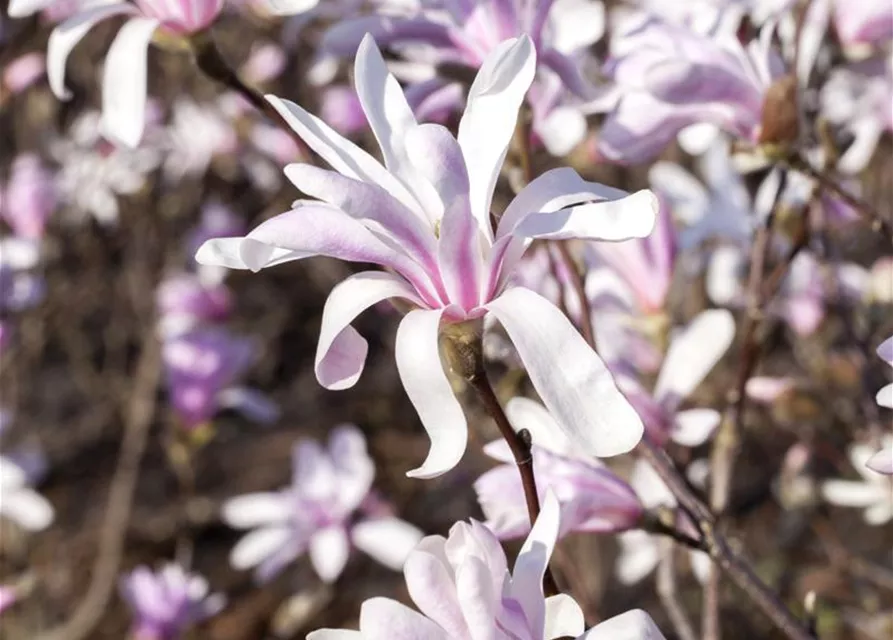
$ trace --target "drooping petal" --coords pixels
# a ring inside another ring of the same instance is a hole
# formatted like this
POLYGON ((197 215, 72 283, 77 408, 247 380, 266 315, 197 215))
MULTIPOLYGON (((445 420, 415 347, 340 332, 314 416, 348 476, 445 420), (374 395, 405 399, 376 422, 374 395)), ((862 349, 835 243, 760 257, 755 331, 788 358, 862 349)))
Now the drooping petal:
POLYGON ((514 287, 487 305, 504 326, 527 369, 535 388, 559 426, 565 429, 568 437, 590 455, 598 457, 617 455, 631 450, 641 439, 644 428, 640 418, 618 389, 608 369, 598 356, 586 343, 564 314, 548 301, 530 290, 514 287))
POLYGON ((441 317, 447 309, 426 310, 412 310, 401 322, 397 332, 395 353, 398 371, 403 385, 421 420, 431 440, 431 449, 422 466, 407 473, 409 477, 429 478, 438 476, 453 468, 460 460, 465 451, 467 439, 467 424, 461 405, 455 397, 441 362, 439 351, 439 326, 441 317))
POLYGON ((714 309, 702 312, 684 329, 679 332, 672 340, 654 388, 654 398, 666 406, 675 406, 682 399, 686 398, 697 387, 728 349, 732 342, 735 332, 735 322, 731 313, 723 309, 714 309))
POLYGON ((609 619, 597 625, 578 638, 578 640, 665 640, 665 638, 652 619, 647 613, 639 609, 635 609, 609 619))
POLYGON ((719 424, 721 416, 717 410, 701 408, 683 411, 676 414, 670 434, 670 438, 678 444, 688 447, 696 447, 706 442, 719 424))
POLYGON ((502 42, 484 61, 469 91, 466 108, 460 121, 457 138, 464 155, 470 181, 470 201, 472 212, 486 237, 492 237, 489 220, 493 191, 515 129, 518 111, 535 74, 536 52, 530 37, 524 35, 519 38, 502 42))
POLYGON ((65 85, 65 74, 67 59, 70 53, 77 44, 95 24, 114 15, 127 14, 137 14, 137 9, 129 3, 121 2, 106 4, 86 9, 69 18, 55 28, 49 38, 47 46, 47 73, 49 84, 54 94, 61 99, 69 99, 72 95, 65 85))
POLYGON ((360 616, 360 628, 364 640, 450 640, 450 636, 436 624, 415 611, 398 602, 386 598, 376 597, 365 601, 362 606, 360 616))
POLYGON ((551 640, 568 636, 576 637, 584 631, 585 625, 584 615, 579 605, 569 594, 559 594, 547 598, 545 602, 546 611, 544 635, 544 640, 551 640))
POLYGON ((335 525, 318 531, 310 538, 308 551, 312 565, 321 579, 325 582, 333 582, 342 572, 348 558, 350 546, 346 531, 343 527, 335 525))
POLYGON ((402 570, 410 554, 422 539, 422 533, 418 528, 407 522, 393 517, 359 521, 351 530, 351 539, 355 546, 383 565, 393 570, 398 571, 402 570))
POLYGON ((259 492, 241 495, 226 501, 221 508, 221 517, 229 526, 240 529, 247 529, 269 524, 286 522, 292 517, 290 500, 288 496, 275 492, 259 492))
POLYGON ((162 23, 154 18, 138 17, 129 21, 122 27, 109 49, 106 57, 103 81, 101 130, 106 137, 130 147, 136 147, 141 139, 145 123, 145 112, 147 85, 147 57, 149 43, 155 30, 162 23))
POLYGON ((333 289, 325 303, 315 361, 316 376, 321 385, 332 390, 346 389, 354 385, 362 373, 368 348, 367 342, 349 325, 357 316, 374 304, 393 297, 403 298, 417 305, 422 305, 412 288, 404 279, 389 273, 374 270, 355 274, 341 282, 333 289))

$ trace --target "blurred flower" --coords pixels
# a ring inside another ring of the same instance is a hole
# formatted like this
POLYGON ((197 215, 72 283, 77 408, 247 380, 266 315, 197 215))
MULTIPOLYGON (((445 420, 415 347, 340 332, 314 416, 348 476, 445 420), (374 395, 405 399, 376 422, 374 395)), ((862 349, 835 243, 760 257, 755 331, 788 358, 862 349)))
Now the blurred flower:
POLYGON ((205 578, 197 574, 186 572, 179 564, 169 563, 155 573, 143 566, 138 567, 131 573, 120 580, 119 589, 122 597, 132 610, 135 619, 131 628, 131 639, 136 640, 177 640, 193 626, 219 613, 225 605, 225 597, 220 593, 209 594, 209 586, 205 578))
POLYGON ((121 15, 132 16, 121 29, 109 49, 104 65, 101 127, 103 134, 112 140, 131 147, 136 147, 142 136, 145 122, 148 46, 156 31, 168 36, 181 37, 197 33, 210 26, 222 10, 224 0, 137 0, 130 2, 123 0, 109 0, 104 2, 85 3, 80 10, 54 29, 49 38, 47 57, 47 70, 50 87, 59 99, 68 99, 72 96, 65 84, 66 63, 70 52, 95 24, 110 17, 121 15))
POLYGON ((164 166, 165 177, 175 182, 187 176, 202 177, 207 170, 215 155, 234 153, 238 147, 238 139, 231 123, 213 104, 198 104, 187 98, 177 98, 172 107, 172 119, 169 126, 165 128, 163 145, 165 153, 164 166))
POLYGON ((44 278, 29 271, 38 265, 40 258, 40 248, 37 242, 13 236, 0 239, 0 312, 17 312, 31 308, 43 300, 46 288, 44 278))
POLYGON ((612 381, 605 366, 561 312, 541 296, 521 287, 505 289, 515 267, 533 238, 589 238, 615 241, 650 234, 656 211, 656 198, 645 190, 633 195, 581 179, 572 169, 553 169, 529 183, 504 211, 494 234, 489 215, 495 184, 515 128, 516 115, 534 73, 535 51, 527 36, 503 43, 485 62, 470 91, 457 139, 444 127, 434 124, 418 125, 395 78, 389 74, 372 37, 364 39, 356 58, 356 89, 381 147, 387 168, 294 103, 271 97, 271 103, 305 141, 338 171, 334 172, 303 164, 287 166, 286 174, 301 191, 323 201, 297 201, 292 210, 264 222, 245 237, 210 240, 197 253, 198 262, 255 270, 315 255, 378 264, 390 270, 358 272, 337 286, 326 302, 316 360, 316 378, 329 390, 353 387, 363 370, 368 343, 349 325, 360 312, 388 298, 402 298, 415 308, 404 317, 397 334, 396 357, 401 380, 433 442, 426 462, 409 475, 430 478, 452 469, 465 453, 467 421, 441 364, 438 341, 442 323, 478 330, 480 320, 489 312, 501 321, 526 365, 536 390, 555 416, 592 455, 615 455, 630 450, 639 441, 641 424, 612 381), (553 365, 566 353, 574 353, 573 362, 559 368, 553 365))
MULTIPOLYGON (((596 460, 581 457, 542 405, 526 398, 516 397, 507 404, 506 411, 514 430, 526 429, 531 434, 533 463, 540 500, 544 500, 547 492, 553 493, 559 502, 561 514, 560 538, 572 532, 595 532, 604 533, 622 531, 636 526, 642 514, 642 508, 632 488, 596 460)), ((475 482, 474 487, 487 520, 485 524, 502 540, 523 537, 531 530, 523 489, 517 467, 507 443, 501 439, 485 445, 484 452, 503 464, 485 473, 475 482)))
POLYGON ((252 340, 235 336, 220 328, 200 328, 173 337, 165 342, 162 347, 168 393, 181 427, 188 430, 195 429, 207 423, 221 409, 230 408, 238 410, 251 420, 263 423, 274 422, 278 417, 278 408, 267 398, 255 390, 235 385, 256 358, 255 346, 252 340))
POLYGON ((618 385, 642 418, 646 431, 656 443, 662 444, 669 440, 688 447, 700 446, 711 436, 721 419, 719 412, 713 409, 699 408, 679 411, 679 406, 701 383, 729 348, 735 336, 735 323, 732 314, 726 310, 714 309, 701 312, 685 327, 677 331, 673 336, 651 394, 647 393, 635 379, 624 375, 618 376, 618 385))
MULTIPOLYGON (((11 520, 27 531, 34 532, 44 530, 52 524, 54 517, 53 507, 44 497, 31 488, 45 472, 47 462, 39 448, 0 455, 0 515, 11 520)), ((5 430, 10 421, 9 413, 0 410, 0 435, 5 430)))
POLYGON ((156 305, 158 309, 160 327, 163 335, 170 337, 187 332, 205 322, 224 320, 229 314, 232 307, 232 300, 230 290, 223 284, 205 284, 196 274, 180 273, 166 278, 160 283, 156 293, 156 305))
POLYGON ((348 136, 358 133, 367 127, 367 120, 358 96, 354 89, 345 85, 335 85, 323 89, 321 104, 321 116, 323 121, 328 123, 337 131, 343 135, 348 136))
POLYGON ((67 138, 54 141, 50 148, 51 153, 61 166, 56 185, 62 202, 69 204, 75 213, 91 215, 101 224, 112 224, 117 222, 119 211, 117 196, 135 194, 146 184, 146 175, 159 165, 160 157, 157 149, 148 148, 132 149, 114 147, 101 140, 99 130, 99 113, 91 111, 81 115, 72 126, 67 138))
MULTIPOLYGON (((551 153, 562 156, 584 139, 587 128, 584 117, 572 99, 597 99, 602 92, 585 78, 582 72, 588 57, 587 48, 603 36, 605 19, 603 3, 593 0, 482 0, 475 3, 439 3, 436 8, 424 2, 380 2, 375 14, 341 21, 325 34, 322 45, 324 51, 343 57, 352 56, 365 33, 371 33, 381 46, 392 46, 399 49, 407 63, 394 67, 394 72, 411 83, 407 95, 420 118, 419 105, 432 94, 459 83, 440 74, 441 68, 459 65, 476 70, 505 40, 527 34, 536 48, 539 74, 529 94, 533 113, 532 130, 551 153)), ((452 112, 461 107, 461 92, 449 91, 452 112)))
POLYGON ((545 598, 542 581, 559 532, 559 505, 553 494, 547 494, 540 514, 517 558, 512 572, 508 571, 506 557, 496 537, 481 522, 457 523, 450 529, 449 537, 431 536, 424 538, 407 559, 404 572, 410 596, 421 613, 388 598, 374 598, 364 602, 361 609, 359 631, 323 629, 308 634, 308 640, 367 639, 391 637, 398 628, 404 638, 415 640, 442 640, 485 637, 500 640, 549 640, 566 636, 589 640, 662 640, 663 636, 646 613, 636 609, 608 620, 587 631, 582 612, 571 596, 561 594, 545 598))
POLYGON ((29 153, 17 155, 13 162, 6 188, 0 194, 0 214, 17 236, 31 240, 39 240, 43 235, 46 222, 54 210, 57 202, 54 176, 45 167, 37 155, 29 153))
POLYGON ((9 62, 2 74, 2 85, 13 95, 20 93, 42 78, 46 72, 45 55, 34 52, 20 56, 9 62))
MULTIPOLYGON (((893 435, 886 440, 882 446, 866 463, 868 468, 882 474, 893 475, 893 435)), ((878 391, 876 398, 877 404, 888 409, 893 409, 893 384, 889 384, 878 391)), ((880 345, 877 350, 878 355, 889 365, 893 368, 893 335, 880 345)))
POLYGON ((313 441, 305 440, 296 444, 293 453, 293 477, 291 486, 280 491, 246 494, 229 500, 222 506, 222 517, 227 524, 238 529, 253 529, 239 541, 230 554, 230 563, 237 569, 257 568, 255 574, 259 581, 269 580, 295 559, 306 553, 320 578, 331 583, 341 574, 347 562, 351 546, 357 547, 391 569, 400 570, 408 554, 421 538, 421 531, 405 521, 382 514, 373 501, 369 503, 375 510, 365 512, 375 472, 374 463, 368 455, 364 435, 354 425, 342 425, 332 430, 326 450, 313 441))
POLYGON ((0 585, 0 614, 13 605, 18 599, 18 595, 14 586, 10 585, 0 585))
MULTIPOLYGON (((893 480, 882 472, 880 473, 869 467, 867 463, 878 455, 871 446, 863 443, 856 443, 849 447, 848 456, 853 467, 862 479, 860 481, 835 479, 825 481, 821 487, 821 493, 826 502, 834 505, 864 509, 863 515, 865 522, 871 525, 882 525, 893 519, 893 480)), ((887 433, 882 440, 881 454, 888 456, 893 447, 893 435, 887 433)))
POLYGON ((893 38, 893 5, 886 0, 865 0, 855 3, 848 0, 833 0, 834 14, 834 21, 838 37, 843 45, 848 46, 867 44, 877 44, 881 45, 893 38))
MULTIPOLYGON (((640 530, 634 530, 619 534, 617 540, 620 545, 620 551, 615 570, 618 578, 622 584, 633 584, 641 580, 655 569, 659 560, 659 537, 640 530)), ((661 506, 672 507, 677 506, 676 498, 651 466, 643 460, 638 460, 633 470, 630 482, 644 507, 650 509, 661 506)), ((693 572, 702 583, 707 579, 711 562, 709 555, 701 551, 689 550, 689 555, 693 572)), ((695 538, 700 537, 694 524, 683 512, 677 512, 677 526, 685 532, 695 538)))

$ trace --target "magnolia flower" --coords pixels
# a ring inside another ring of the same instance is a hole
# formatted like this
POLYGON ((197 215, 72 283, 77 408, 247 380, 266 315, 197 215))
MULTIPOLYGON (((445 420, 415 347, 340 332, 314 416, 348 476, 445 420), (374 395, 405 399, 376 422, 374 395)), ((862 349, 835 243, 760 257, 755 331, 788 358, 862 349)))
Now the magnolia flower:
POLYGON ((533 238, 588 238, 614 241, 647 235, 653 227, 657 202, 649 191, 630 194, 583 180, 570 169, 553 169, 534 180, 509 204, 494 231, 490 221, 493 191, 515 127, 517 112, 535 71, 535 51, 527 36, 503 43, 484 63, 472 87, 456 139, 440 124, 417 124, 396 79, 389 74, 372 37, 365 38, 356 56, 356 89, 383 152, 385 166, 293 103, 270 96, 273 106, 310 147, 338 171, 334 172, 303 164, 287 166, 286 174, 301 191, 322 201, 298 201, 290 211, 266 221, 243 238, 223 238, 207 242, 195 257, 202 263, 256 270, 318 254, 388 267, 391 272, 364 271, 339 284, 326 301, 315 365, 317 379, 328 389, 344 389, 353 386, 362 372, 368 345, 349 324, 365 309, 388 298, 401 298, 414 307, 401 322, 396 338, 396 359, 401 380, 433 443, 427 460, 409 475, 430 478, 455 467, 466 449, 467 421, 441 364, 438 341, 441 324, 476 324, 490 312, 502 323, 528 369, 532 382, 552 414, 591 455, 608 456, 629 451, 641 437, 641 422, 615 386, 605 366, 560 311, 532 290, 506 287, 516 265, 533 238))
POLYGON ((621 32, 612 46, 613 56, 608 68, 622 96, 609 114, 600 132, 597 151, 608 160, 637 164, 654 157, 682 130, 691 125, 705 123, 713 126, 698 131, 713 140, 717 128, 745 141, 759 143, 764 135, 764 103, 768 89, 784 72, 781 58, 771 45, 773 27, 771 23, 761 29, 759 39, 743 47, 734 32, 723 30, 709 36, 686 27, 649 19, 621 32))
POLYGON ((392 2, 381 3, 374 15, 341 21, 327 32, 322 43, 324 51, 343 57, 352 56, 365 33, 371 33, 380 45, 397 47, 409 63, 394 68, 411 84, 407 95, 419 118, 425 117, 419 111, 422 102, 434 94, 451 99, 450 111, 458 110, 463 102, 459 83, 438 76, 439 66, 459 65, 476 69, 507 39, 528 35, 536 48, 539 74, 528 96, 533 112, 532 128, 536 136, 553 155, 564 155, 585 138, 586 120, 570 98, 596 99, 600 92, 585 79, 581 71, 588 56, 587 48, 600 39, 604 31, 604 9, 601 2, 589 0, 484 0, 474 3, 443 3, 436 9, 423 2, 392 2))
POLYGON ((215 155, 232 154, 238 149, 238 139, 231 122, 212 104, 198 104, 186 98, 177 98, 172 107, 172 120, 164 131, 162 144, 165 152, 164 169, 165 177, 174 182, 180 181, 185 177, 200 177, 204 175, 215 155))
POLYGON ((198 574, 188 573, 178 564, 170 563, 154 573, 147 567, 141 566, 119 581, 120 596, 129 604, 135 618, 131 630, 132 640, 175 640, 195 625, 219 613, 224 608, 225 598, 220 593, 209 594, 209 586, 206 580, 198 574))
MULTIPOLYGON (((53 507, 44 497, 30 487, 43 475, 46 468, 46 462, 40 450, 22 451, 0 456, 0 516, 10 519, 24 529, 33 532, 44 530, 52 524, 54 517, 53 507)), ((5 430, 10 421, 10 415, 0 410, 0 433, 5 430)))
MULTIPOLYGON (((888 475, 893 475, 893 442, 888 441, 866 462, 867 466, 874 471, 888 475)), ((876 398, 877 404, 888 409, 893 409, 893 384, 889 384, 878 391, 876 398)), ((893 368, 893 336, 881 343, 877 350, 878 355, 889 365, 893 368)))
MULTIPOLYGON (((828 503, 839 506, 859 508, 865 509, 863 515, 865 522, 871 525, 882 525, 893 519, 893 482, 890 477, 874 470, 868 466, 868 462, 878 455, 870 445, 858 443, 851 446, 848 451, 850 462, 861 478, 860 480, 846 480, 834 479, 825 481, 821 487, 821 495, 828 503)), ((883 439, 881 453, 888 456, 893 447, 893 435, 886 434, 883 439)))
POLYGON ((646 430, 654 441, 660 444, 670 440, 686 447, 700 446, 708 439, 720 422, 721 416, 715 409, 700 408, 678 411, 679 406, 700 384, 731 345, 735 332, 734 318, 728 310, 714 309, 701 312, 685 327, 673 335, 652 393, 648 394, 632 377, 620 376, 618 381, 622 390, 642 418, 646 430))
MULTIPOLYGON (((843 45, 848 46, 870 44, 881 45, 893 38, 893 6, 885 0, 866 0, 856 3, 845 0, 833 0, 833 8, 834 21, 837 35, 843 45)), ((832 0, 822 0, 827 3, 832 0)))
POLYGON ((374 598, 364 602, 361 609, 359 631, 323 629, 308 634, 308 640, 372 640, 399 637, 405 640, 457 640, 471 638, 492 638, 496 640, 550 640, 566 636, 589 640, 661 640, 663 636, 645 611, 634 610, 608 620, 585 632, 582 612, 571 596, 561 594, 545 598, 542 581, 560 529, 558 500, 550 493, 510 573, 504 552, 494 534, 478 521, 456 523, 450 530, 449 537, 431 536, 424 538, 407 559, 404 572, 410 596, 420 612, 388 598, 374 598))
POLYGON ((232 528, 253 529, 239 541, 230 554, 230 564, 237 569, 257 568, 255 574, 258 580, 268 580, 297 558, 306 553, 320 578, 331 583, 341 574, 348 560, 351 546, 355 546, 393 570, 400 570, 408 554, 421 538, 421 531, 405 521, 382 514, 371 488, 375 472, 374 463, 368 455, 364 435, 354 425, 342 425, 332 430, 326 450, 312 440, 301 441, 294 447, 292 485, 280 491, 247 494, 228 500, 222 507, 222 517, 232 528))
POLYGON ((228 317, 232 306, 231 291, 223 284, 211 283, 205 284, 196 274, 182 273, 167 278, 160 283, 156 292, 156 305, 159 315, 159 324, 162 335, 170 337, 184 333, 197 327, 205 322, 221 321, 228 317))
MULTIPOLYGON (((532 437, 533 466, 541 502, 548 491, 554 494, 560 504, 561 518, 560 538, 572 532, 617 532, 636 526, 642 514, 642 508, 632 488, 596 460, 581 457, 543 406, 533 400, 517 397, 509 401, 505 410, 515 430, 527 429, 532 437)), ((485 445, 483 452, 502 463, 484 474, 475 482, 474 487, 487 520, 486 525, 501 539, 519 538, 530 532, 530 523, 523 489, 514 459, 505 440, 498 440, 485 445)))
POLYGON ((40 262, 40 247, 37 242, 13 236, 0 239, 0 312, 15 312, 27 310, 39 303, 45 295, 45 283, 42 277, 31 272, 40 262))
POLYGON ((95 24, 112 16, 123 15, 132 16, 121 29, 109 49, 104 66, 101 127, 104 135, 114 141, 133 147, 138 144, 142 136, 145 120, 147 84, 147 58, 148 46, 156 30, 169 37, 189 36, 205 29, 213 23, 222 9, 223 0, 137 0, 133 3, 125 0, 109 0, 99 3, 87 3, 75 14, 55 28, 49 38, 47 56, 47 71, 50 87, 60 100, 72 97, 65 84, 65 73, 68 56, 77 44, 95 24))
POLYGON ((219 410, 226 408, 237 409, 250 419, 262 423, 274 422, 278 417, 278 408, 267 398, 255 390, 235 385, 256 358, 256 350, 253 341, 235 336, 221 328, 200 328, 172 337, 162 344, 162 354, 166 375, 166 382, 171 404, 182 428, 192 430, 208 423, 219 410))
POLYGON ((32 240, 39 240, 43 235, 46 223, 56 206, 56 192, 53 176, 44 166, 38 156, 29 153, 17 156, 12 165, 9 179, 4 190, 0 190, 0 214, 17 236, 32 240))
POLYGON ((46 72, 45 56, 39 53, 33 52, 19 57, 9 62, 0 77, 3 87, 13 95, 18 94, 25 90, 43 77, 46 72))
MULTIPOLYGON (((641 530, 634 530, 622 533, 617 538, 620 548, 620 552, 615 569, 618 579, 624 584, 633 584, 641 580, 654 570, 660 559, 660 538, 641 530)), ((634 467, 630 482, 645 508, 652 509, 660 506, 675 507, 678 501, 654 469, 646 461, 638 460, 634 467)), ((704 582, 708 576, 711 562, 709 555, 701 551, 690 550, 689 555, 693 572, 700 581, 704 582)), ((697 540, 699 535, 695 526, 683 512, 677 512, 677 526, 697 540)))

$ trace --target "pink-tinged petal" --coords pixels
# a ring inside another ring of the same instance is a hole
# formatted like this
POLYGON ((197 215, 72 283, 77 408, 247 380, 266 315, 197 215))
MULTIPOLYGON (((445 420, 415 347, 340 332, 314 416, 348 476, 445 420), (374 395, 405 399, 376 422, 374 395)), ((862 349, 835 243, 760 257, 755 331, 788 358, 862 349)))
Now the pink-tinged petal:
POLYGON ((447 207, 442 220, 438 249, 438 259, 440 270, 450 301, 458 305, 466 312, 470 312, 480 305, 481 290, 484 268, 481 247, 480 230, 470 208, 467 196, 461 196, 453 200, 447 207))
POLYGON ((644 428, 640 418, 618 389, 609 370, 560 310, 536 293, 522 288, 515 288, 507 291, 486 306, 503 325, 522 359, 537 391, 559 426, 563 428, 571 441, 578 444, 586 454, 598 457, 617 455, 631 450, 641 439, 644 428))
POLYGON ((371 184, 377 184, 410 209, 416 211, 418 206, 410 193, 386 168, 369 154, 340 135, 323 122, 294 103, 268 94, 266 98, 286 122, 302 139, 310 148, 318 154, 336 171, 348 177, 371 184))
POLYGON ((54 94, 61 99, 69 99, 72 95, 65 85, 65 73, 67 59, 70 53, 77 44, 95 24, 114 15, 127 14, 136 14, 137 10, 134 6, 128 3, 121 2, 112 4, 106 4, 83 10, 56 27, 50 35, 47 46, 47 72, 49 84, 54 94))
POLYGON ((676 443, 688 447, 695 447, 699 446, 708 440, 719 424, 721 416, 718 411, 711 409, 693 409, 676 413, 669 437, 676 443))
POLYGON ((358 522, 351 530, 351 539, 355 546, 383 565, 395 571, 401 571, 411 553, 422 539, 423 533, 416 527, 398 518, 388 517, 358 522))
POLYGON ((254 567, 273 555, 287 543, 292 534, 290 527, 283 525, 277 525, 253 530, 241 538, 232 549, 229 556, 230 565, 235 569, 242 570, 254 567))
POLYGON ((578 638, 578 640, 665 640, 665 638, 650 616, 642 610, 635 609, 609 619, 597 625, 578 638))
POLYGON ((535 74, 536 52, 531 39, 525 35, 517 39, 502 42, 484 61, 470 89, 465 110, 459 125, 457 138, 464 156, 470 182, 470 201, 472 212, 487 238, 492 236, 489 219, 493 192, 515 129, 518 111, 535 74))
POLYGON ((545 496, 540 513, 520 551, 512 571, 511 597, 520 603, 534 636, 540 635, 545 627, 545 605, 543 587, 543 578, 558 536, 560 525, 560 506, 554 492, 548 491, 545 496))
POLYGON ((318 531, 310 538, 308 551, 311 562, 316 572, 324 582, 330 583, 337 579, 346 565, 349 554, 350 546, 346 531, 340 526, 333 526, 318 531))
POLYGON ((464 88, 459 82, 446 82, 439 78, 432 78, 406 87, 405 95, 418 121, 425 122, 444 122, 450 114, 460 109, 464 104, 464 88))
POLYGON ((145 121, 148 46, 155 30, 161 23, 153 18, 136 17, 127 22, 120 30, 108 51, 105 62, 103 82, 101 131, 105 137, 130 147, 136 147, 141 139, 145 121))
MULTIPOLYGON (((196 252, 195 259, 198 264, 210 266, 220 266, 232 269, 246 270, 253 268, 244 262, 241 255, 241 249, 246 240, 242 237, 234 237, 230 238, 214 238, 205 241, 196 252)), ((269 267, 291 261, 307 257, 307 253, 278 248, 274 248, 273 253, 268 260, 265 267, 269 267)))
POLYGON ((334 428, 329 437, 328 445, 329 455, 333 463, 337 477, 338 491, 338 506, 346 512, 354 512, 368 495, 375 475, 375 466, 367 451, 366 440, 362 432, 353 424, 342 424, 334 428))
POLYGON ((363 640, 450 640, 450 636, 434 622, 402 604, 386 598, 376 597, 365 601, 362 606, 360 616, 360 626, 363 640))
POLYGON ((890 409, 893 409, 893 384, 888 384, 879 390, 876 395, 876 402, 879 406, 890 409))
POLYGON ((436 124, 421 124, 407 133, 405 143, 408 158, 419 174, 433 186, 439 197, 444 211, 457 198, 465 196, 469 193, 469 179, 462 150, 457 141, 446 127, 436 124))
POLYGON ((422 305, 412 287, 400 277, 386 272, 368 271, 355 274, 346 279, 333 289, 325 304, 315 360, 315 373, 320 384, 328 389, 339 390, 352 387, 361 376, 369 344, 350 325, 358 315, 370 307, 384 300, 395 297, 405 299, 416 305, 422 305))
POLYGON ((25 487, 10 491, 5 486, 0 507, 0 513, 14 521, 25 530, 34 532, 44 530, 52 524, 54 517, 54 511, 52 505, 41 495, 32 489, 25 487))
POLYGON ((465 452, 467 437, 467 424, 461 405, 455 397, 440 359, 439 346, 439 325, 443 313, 452 307, 430 310, 412 310, 401 322, 397 332, 395 353, 398 371, 403 385, 421 420, 431 440, 431 448, 425 461, 420 467, 407 473, 408 477, 431 478, 440 475, 456 466, 465 452))
POLYGON ((424 18, 410 19, 380 15, 378 16, 365 16, 360 18, 339 22, 325 33, 321 45, 322 50, 333 55, 350 57, 356 55, 359 44, 366 35, 370 34, 380 46, 386 47, 396 42, 420 41, 431 45, 448 47, 453 45, 447 27, 424 18))
POLYGON ((786 377, 754 376, 748 380, 746 387, 746 393, 748 397, 758 402, 768 404, 772 403, 796 387, 796 382, 794 378, 786 377))
POLYGON ((292 488, 299 495, 323 504, 334 509, 335 505, 331 503, 334 497, 337 480, 334 465, 327 452, 316 440, 303 439, 294 445, 292 454, 293 460, 293 469, 292 488))
POLYGON ((652 232, 659 208, 658 198, 649 190, 640 190, 622 199, 582 204, 552 213, 531 213, 525 217, 514 227, 513 234, 517 237, 559 240, 575 238, 612 241, 619 241, 634 238, 643 238, 652 232))
POLYGON ((43 10, 49 6, 54 4, 55 0, 10 0, 7 9, 8 16, 11 18, 23 18, 43 10))
POLYGON ((498 599, 502 595, 492 589, 492 577, 486 564, 479 558, 473 556, 466 559, 456 570, 455 586, 461 610, 469 630, 467 640, 497 640, 496 616, 498 599))
POLYGON ((821 487, 821 494, 826 501, 834 505, 850 507, 870 507, 880 502, 885 502, 889 500, 890 487, 880 483, 871 483, 863 481, 835 480, 826 480, 821 487))
POLYGON ((728 349, 734 339, 735 331, 735 323, 732 315, 729 311, 721 309, 706 310, 693 319, 690 324, 673 337, 654 388, 654 398, 666 406, 674 407, 680 401, 690 395, 712 369, 728 349))
POLYGON ((285 523, 293 517, 291 498, 285 494, 274 492, 259 492, 241 495, 228 500, 221 506, 221 517, 225 523, 231 527, 239 529, 248 529, 269 524, 285 523))
POLYGON ((413 601, 423 614, 434 621, 448 633, 451 638, 466 637, 469 631, 459 604, 453 576, 445 558, 424 548, 426 542, 432 539, 426 538, 417 550, 410 554, 405 563, 404 572, 408 591, 413 601))
POLYGON ((581 66, 579 61, 554 49, 548 49, 541 54, 540 64, 550 69, 560 78, 563 85, 572 93, 578 97, 587 101, 599 100, 607 93, 608 89, 601 90, 589 82, 581 72, 581 66))
POLYGON ((585 630, 585 621, 583 613, 579 605, 569 594, 558 594, 545 599, 545 626, 543 638, 549 640, 561 638, 569 636, 575 638, 585 630))
POLYGON ((883 342, 877 349, 877 353, 880 358, 889 365, 893 367, 893 337, 890 337, 883 342))
POLYGON ((289 164, 284 171, 286 176, 303 193, 337 207, 355 219, 373 225, 376 232, 383 233, 393 240, 400 246, 406 247, 419 262, 426 266, 434 265, 434 235, 430 225, 376 184, 370 184, 308 164, 289 164))

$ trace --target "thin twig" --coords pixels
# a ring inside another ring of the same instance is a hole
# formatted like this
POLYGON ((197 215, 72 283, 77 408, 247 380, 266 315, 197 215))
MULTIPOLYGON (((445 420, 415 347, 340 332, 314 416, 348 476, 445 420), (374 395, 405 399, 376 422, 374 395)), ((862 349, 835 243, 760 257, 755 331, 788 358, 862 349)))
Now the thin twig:
POLYGON ((660 540, 660 559, 657 569, 656 586, 657 592, 672 624, 677 637, 681 640, 697 640, 694 628, 678 598, 676 574, 675 569, 675 556, 673 543, 669 540, 660 540))
POLYGON ((576 261, 570 253, 567 241, 555 241, 556 247, 566 266, 570 282, 578 299, 580 307, 580 326, 581 334, 592 349, 596 349, 595 339, 590 306, 585 290, 585 281, 576 261))
POLYGON ((154 326, 150 326, 146 331, 134 377, 134 383, 126 418, 124 435, 110 490, 104 519, 98 542, 98 551, 87 591, 70 618, 60 626, 39 636, 37 640, 82 640, 90 635, 106 609, 115 585, 123 552, 126 531, 132 508, 134 491, 154 414, 156 389, 160 378, 161 362, 154 326))

